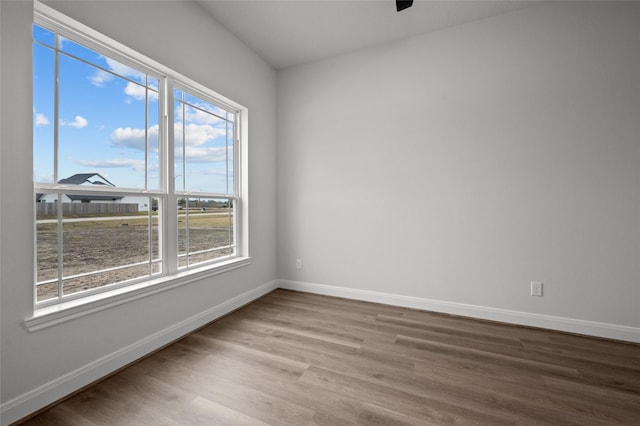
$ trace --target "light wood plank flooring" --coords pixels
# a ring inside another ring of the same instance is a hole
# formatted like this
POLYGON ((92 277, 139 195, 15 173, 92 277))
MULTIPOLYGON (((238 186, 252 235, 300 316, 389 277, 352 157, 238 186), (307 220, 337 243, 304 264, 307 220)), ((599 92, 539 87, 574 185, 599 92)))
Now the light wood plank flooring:
POLYGON ((369 424, 381 425, 504 424, 541 425, 640 425, 640 346, 389 306, 281 290, 272 293, 89 388, 29 420, 25 425, 340 425, 369 424))

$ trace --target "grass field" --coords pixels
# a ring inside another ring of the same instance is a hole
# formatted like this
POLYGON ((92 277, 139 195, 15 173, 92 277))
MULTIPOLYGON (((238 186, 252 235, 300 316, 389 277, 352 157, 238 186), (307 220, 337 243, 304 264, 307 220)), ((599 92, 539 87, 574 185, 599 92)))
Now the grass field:
MULTIPOLYGON (((62 235, 63 259, 63 291, 65 295, 130 279, 142 277, 161 271, 161 263, 151 263, 150 259, 158 260, 159 246, 158 217, 155 212, 149 225, 149 216, 135 215, 113 218, 106 216, 91 218, 65 218, 62 235), (139 262, 146 262, 140 265, 67 279, 75 275, 134 264, 139 262)), ((195 252, 232 244, 232 225, 228 216, 218 214, 229 212, 225 209, 212 209, 206 212, 196 211, 189 212, 188 225, 186 211, 178 211, 178 251, 180 255, 189 252, 189 264, 197 263, 230 254, 230 249, 198 254, 192 254, 195 252)), ((58 279, 58 235, 56 223, 37 223, 37 282, 58 279)), ((58 296, 57 282, 38 285, 37 300, 41 301, 58 296)), ((180 257, 179 266, 186 266, 187 256, 180 257)))

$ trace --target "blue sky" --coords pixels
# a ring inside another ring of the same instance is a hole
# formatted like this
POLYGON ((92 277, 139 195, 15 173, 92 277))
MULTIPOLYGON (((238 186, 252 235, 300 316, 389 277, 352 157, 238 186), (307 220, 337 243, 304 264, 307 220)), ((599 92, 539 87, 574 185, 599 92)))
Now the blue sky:
MULTIPOLYGON (((158 189, 158 133, 159 125, 158 79, 146 75, 61 37, 59 54, 58 179, 66 178, 74 174, 97 172, 119 187, 142 189, 158 189), (149 150, 145 166, 145 145, 149 150)), ((232 116, 216 106, 176 89, 174 95, 175 173, 176 189, 201 192, 232 193, 233 124, 232 116), (186 171, 183 165, 183 157, 186 163, 186 171)), ((34 181, 39 182, 54 182, 54 80, 55 58, 53 33, 34 25, 34 39, 38 41, 33 47, 34 69, 34 181)))

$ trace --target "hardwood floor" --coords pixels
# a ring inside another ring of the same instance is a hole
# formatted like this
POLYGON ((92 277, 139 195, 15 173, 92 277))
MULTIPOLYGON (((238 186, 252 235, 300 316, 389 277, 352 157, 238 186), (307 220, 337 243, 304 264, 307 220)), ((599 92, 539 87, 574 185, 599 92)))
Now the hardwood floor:
POLYGON ((494 425, 512 424, 533 425, 640 425, 640 346, 389 306, 281 290, 276 291, 68 399, 24 423, 30 425, 351 425, 355 424, 410 425, 469 424, 494 425))

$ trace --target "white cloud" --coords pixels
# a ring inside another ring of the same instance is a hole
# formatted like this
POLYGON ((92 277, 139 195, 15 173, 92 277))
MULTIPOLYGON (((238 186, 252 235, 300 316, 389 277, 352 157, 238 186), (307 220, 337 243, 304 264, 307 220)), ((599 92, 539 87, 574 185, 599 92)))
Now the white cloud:
MULTIPOLYGON (((187 124, 184 129, 185 133, 185 146, 196 146, 205 144, 208 140, 213 140, 221 136, 226 136, 226 129, 217 128, 207 124, 187 124)), ((175 123, 175 137, 176 141, 182 141, 182 123, 175 123)))
POLYGON ((81 128, 85 127, 89 123, 87 119, 79 115, 75 116, 75 120, 71 122, 67 122, 63 120, 60 120, 60 124, 61 126, 65 126, 77 128, 81 128))
MULTIPOLYGON (((133 79, 141 83, 145 83, 145 74, 120 63, 110 58, 104 57, 104 58, 107 63, 107 68, 115 74, 133 79)), ((104 87, 106 83, 110 82, 114 79, 114 75, 104 70, 96 69, 95 73, 89 78, 92 84, 98 87, 104 87)))
POLYGON ((111 159, 109 160, 80 160, 77 162, 81 165, 93 168, 129 168, 135 170, 144 170, 145 166, 144 160, 126 159, 111 159))
POLYGON ((213 162, 226 161, 226 157, 227 147, 199 147, 187 146, 185 149, 185 154, 187 161, 192 162, 213 162))
MULTIPOLYGON (((194 108, 190 107, 186 107, 185 114, 185 119, 187 122, 191 122, 207 124, 224 124, 224 120, 210 113, 194 108)), ((224 116, 225 112, 219 108, 217 113, 224 116)))
POLYGON ((145 83, 145 74, 141 72, 137 71, 110 58, 105 58, 105 59, 110 70, 119 75, 133 79, 141 83, 145 83))
MULTIPOLYGON (((117 128, 111 135, 111 142, 116 146, 135 149, 143 151, 145 150, 145 131, 146 130, 128 127, 126 128, 117 128)), ((152 146, 157 146, 157 142, 159 129, 159 125, 154 125, 149 128, 148 132, 148 136, 152 146)))
MULTIPOLYGON (((222 161, 226 160, 227 151, 227 147, 210 147, 204 146, 206 143, 226 134, 226 130, 207 125, 187 124, 185 128, 186 143, 185 152, 186 158, 191 161, 200 162, 209 162, 222 161)), ((118 128, 112 132, 110 138, 113 145, 118 147, 131 148, 143 151, 145 150, 145 129, 126 127, 128 128, 118 128)), ((182 156, 182 123, 175 123, 175 132, 176 154, 177 158, 182 156)), ((157 147, 157 142, 159 129, 159 125, 149 127, 148 134, 151 146, 157 147)), ((232 151, 232 146, 228 148, 232 151)))
MULTIPOLYGON (((128 82, 125 88, 125 94, 136 100, 140 101, 145 100, 145 92, 146 90, 144 86, 139 85, 132 82, 128 82)), ((158 100, 158 93, 150 90, 149 89, 148 94, 150 100, 158 100)))
POLYGON ((96 70, 96 71, 90 78, 91 83, 95 86, 100 87, 104 87, 106 83, 111 82, 109 81, 113 80, 113 75, 103 70, 96 70))
POLYGON ((36 116, 36 121, 35 119, 36 126, 48 125, 49 123, 49 121, 47 117, 40 113, 37 113, 36 116))

